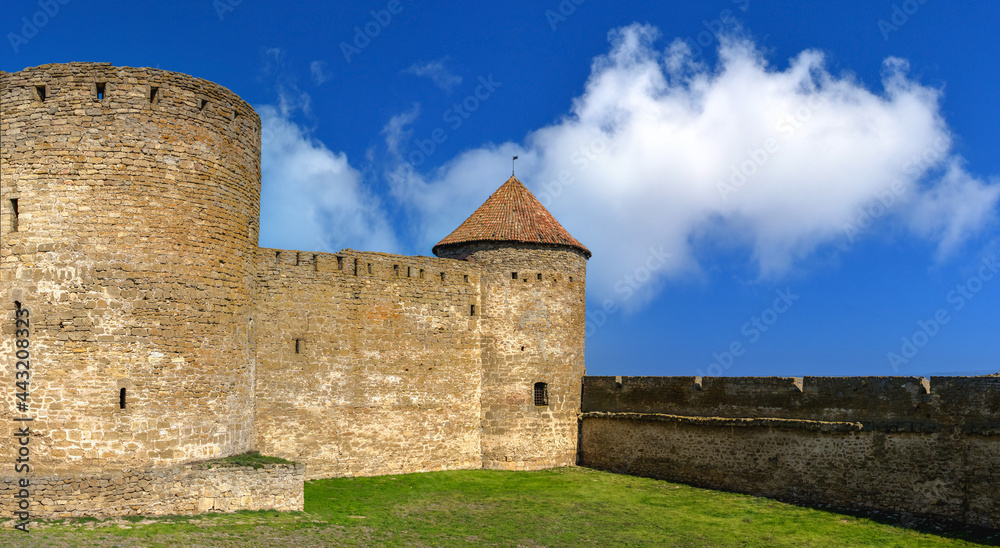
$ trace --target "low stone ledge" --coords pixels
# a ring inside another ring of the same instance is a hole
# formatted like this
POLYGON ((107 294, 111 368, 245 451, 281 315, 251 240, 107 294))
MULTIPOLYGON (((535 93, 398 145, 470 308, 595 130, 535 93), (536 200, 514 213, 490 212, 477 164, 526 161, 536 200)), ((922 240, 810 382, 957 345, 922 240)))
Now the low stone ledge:
POLYGON ((664 422, 672 422, 692 425, 722 427, 754 427, 796 429, 824 432, 856 432, 865 429, 865 425, 859 422, 823 421, 795 419, 767 418, 739 418, 686 416, 652 413, 614 412, 587 412, 580 415, 581 420, 592 418, 598 419, 664 422))
POLYGON ((1000 423, 992 422, 972 422, 962 425, 962 433, 985 436, 1000 436, 1000 423))
MULTIPOLYGON (((259 467, 199 463, 160 469, 140 470, 118 470, 86 475, 46 474, 29 476, 28 498, 31 518, 108 517, 130 515, 188 515, 207 512, 232 512, 244 510, 302 511, 304 503, 304 486, 305 464, 271 464, 259 467)), ((5 511, 17 508, 20 477, 2 477, 0 481, 0 507, 5 511)))

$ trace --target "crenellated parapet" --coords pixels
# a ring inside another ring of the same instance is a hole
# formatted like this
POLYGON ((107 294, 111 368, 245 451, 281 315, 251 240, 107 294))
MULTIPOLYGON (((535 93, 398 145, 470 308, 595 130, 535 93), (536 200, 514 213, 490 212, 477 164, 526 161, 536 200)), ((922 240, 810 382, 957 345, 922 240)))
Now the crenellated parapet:
POLYGON ((825 421, 847 421, 863 423, 871 429, 905 424, 924 431, 991 423, 1000 428, 1000 377, 905 377, 883 376, 861 377, 606 377, 587 376, 584 383, 582 412, 663 414, 681 416, 735 418, 771 418, 825 421))

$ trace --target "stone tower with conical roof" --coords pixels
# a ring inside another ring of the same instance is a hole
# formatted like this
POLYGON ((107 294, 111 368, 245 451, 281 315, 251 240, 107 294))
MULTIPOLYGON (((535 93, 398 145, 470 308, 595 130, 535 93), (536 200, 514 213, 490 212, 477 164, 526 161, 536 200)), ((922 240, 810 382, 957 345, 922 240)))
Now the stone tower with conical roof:
POLYGON ((584 375, 585 287, 586 263, 592 253, 568 233, 517 178, 512 176, 453 232, 434 246, 433 251, 439 257, 465 260, 483 267, 481 286, 482 434, 483 468, 502 469, 537 469, 575 464, 577 449, 577 417, 580 407, 582 379, 584 375))

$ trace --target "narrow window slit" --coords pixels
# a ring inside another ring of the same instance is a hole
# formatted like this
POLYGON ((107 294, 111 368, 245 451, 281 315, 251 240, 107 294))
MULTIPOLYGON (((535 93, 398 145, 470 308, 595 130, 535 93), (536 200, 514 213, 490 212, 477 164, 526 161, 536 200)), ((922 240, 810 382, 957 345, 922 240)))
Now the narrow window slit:
POLYGON ((300 339, 295 339, 295 352, 296 354, 300 354, 303 346, 303 341, 300 339))
POLYGON ((344 257, 340 256, 336 256, 337 262, 337 264, 338 270, 343 270, 343 261, 344 257))
POLYGON ((319 271, 318 266, 318 256, 317 254, 313 254, 313 270, 315 271, 319 271))
POLYGON ((537 279, 538 281, 542 281, 543 277, 541 273, 538 273, 537 275, 537 279))
POLYGON ((47 97, 47 92, 46 85, 35 85, 36 96, 37 100, 44 102, 47 97))
POLYGON ((95 83, 96 98, 98 102, 104 99, 106 87, 106 83, 102 82, 95 83))
POLYGON ((393 265, 393 270, 394 276, 399 277, 399 265, 393 265))
POLYGON ((204 110, 207 105, 209 101, 205 99, 201 99, 200 102, 199 110, 202 111, 204 110))
POLYGON ((369 275, 373 274, 373 272, 372 263, 367 263, 367 272, 369 275))
POLYGON ((535 406, 548 406, 548 398, 547 383, 541 382, 536 382, 533 389, 534 403, 535 406))
POLYGON ((443 272, 440 273, 440 278, 442 282, 445 282, 445 273, 443 272))
POLYGON ((475 316, 476 314, 476 307, 473 303, 471 306, 470 304, 470 314, 471 316, 475 316))
POLYGON ((126 409, 126 388, 122 387, 124 388, 120 388, 119 395, 119 408, 122 409, 126 409))
POLYGON ((420 269, 419 272, 419 277, 420 279, 424 279, 425 275, 424 269, 420 269))
POLYGON ((463 275, 464 280, 462 280, 466 283, 470 282, 469 281, 469 276, 467 275, 463 275))
POLYGON ((149 99, 151 104, 154 104, 158 102, 159 95, 158 93, 160 88, 151 86, 150 91, 149 99))
POLYGON ((511 279, 515 280, 519 278, 518 277, 517 272, 512 272, 511 275, 511 279))
POLYGON ((300 265, 300 253, 298 252, 296 252, 296 258, 295 265, 298 266, 300 265))
POLYGON ((358 271, 358 266, 359 262, 358 259, 354 259, 353 264, 353 272, 354 276, 358 276, 359 272, 358 271))
POLYGON ((10 201, 12 213, 12 219, 11 232, 18 232, 19 214, 18 199, 12 198, 10 201))

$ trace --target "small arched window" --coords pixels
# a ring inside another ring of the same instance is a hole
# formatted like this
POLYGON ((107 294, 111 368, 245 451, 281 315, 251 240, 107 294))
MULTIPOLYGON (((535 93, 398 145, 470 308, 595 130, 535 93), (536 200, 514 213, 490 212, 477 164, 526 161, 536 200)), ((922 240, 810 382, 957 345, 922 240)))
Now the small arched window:
POLYGON ((533 389, 534 401, 534 406, 548 406, 548 396, 547 383, 541 382, 536 382, 533 389))

